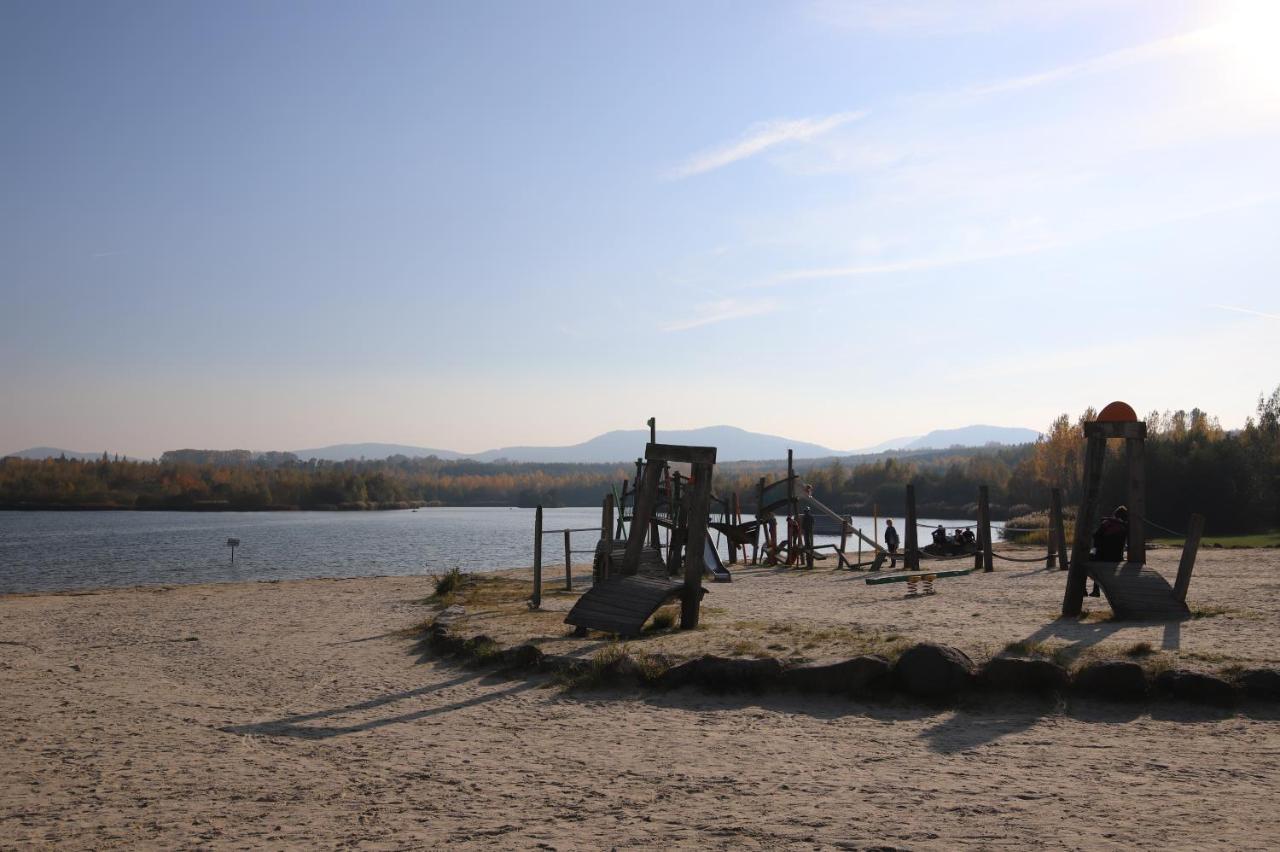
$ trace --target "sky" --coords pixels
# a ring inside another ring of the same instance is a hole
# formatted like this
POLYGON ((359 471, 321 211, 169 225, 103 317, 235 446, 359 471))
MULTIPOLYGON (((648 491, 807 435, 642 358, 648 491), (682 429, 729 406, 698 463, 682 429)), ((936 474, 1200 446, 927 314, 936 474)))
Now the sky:
POLYGON ((511 444, 573 444, 610 429, 728 424, 846 449, 973 422, 1045 429, 1054 417, 1123 398, 1141 412, 1198 406, 1237 427, 1280 381, 1280 49, 1280 2, 1069 0, 798 2, 76 2, 12 0, 0 11, 0 453, 40 445, 150 457, 175 447, 289 449, 374 440, 474 452, 511 444))

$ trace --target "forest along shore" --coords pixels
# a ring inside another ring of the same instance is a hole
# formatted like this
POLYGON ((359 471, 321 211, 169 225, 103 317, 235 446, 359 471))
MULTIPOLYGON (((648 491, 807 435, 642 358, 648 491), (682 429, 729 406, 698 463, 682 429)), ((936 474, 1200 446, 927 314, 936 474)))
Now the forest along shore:
MULTIPOLYGON (((562 691, 546 678, 513 680, 440 662, 423 650, 418 627, 432 614, 430 578, 392 577, 210 585, 0 598, 0 716, 0 844, 94 849, 197 844, 333 845, 346 842, 575 848, 598 836, 625 847, 775 848, 783 845, 832 846, 1121 848, 1153 845, 1264 848, 1280 827, 1272 802, 1280 789, 1274 719, 1222 714, 1176 704, 1145 707, 1072 701, 1067 709, 1005 697, 942 710, 905 702, 875 704, 793 695, 715 697, 687 689, 656 695, 562 691)), ((939 582, 939 595, 915 601, 842 572, 746 572, 708 598, 706 637, 743 622, 862 626, 953 644, 975 654, 1052 625, 1064 575, 1032 568, 939 582)), ((1272 666, 1279 601, 1272 550, 1203 553, 1189 598, 1214 614, 1167 628, 1093 622, 1098 634, 1059 640, 1121 649, 1140 640, 1181 656, 1223 654, 1272 666)), ((834 634, 802 652, 813 657, 848 654, 834 634)))

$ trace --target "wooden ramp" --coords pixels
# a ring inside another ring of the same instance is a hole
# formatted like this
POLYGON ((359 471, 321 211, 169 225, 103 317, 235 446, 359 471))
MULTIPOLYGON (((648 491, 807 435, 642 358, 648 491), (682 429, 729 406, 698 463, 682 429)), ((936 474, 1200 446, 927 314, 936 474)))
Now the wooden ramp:
POLYGON ((1123 620, 1176 620, 1190 617, 1190 612, 1185 603, 1176 597, 1173 588, 1163 576, 1154 570, 1140 563, 1087 562, 1088 575, 1096 579, 1116 616, 1123 620))
POLYGON ((607 579, 596 584, 577 601, 565 619, 565 623, 584 629, 596 630, 626 636, 638 635, 648 618, 667 601, 679 595, 683 588, 683 583, 637 575, 607 579))

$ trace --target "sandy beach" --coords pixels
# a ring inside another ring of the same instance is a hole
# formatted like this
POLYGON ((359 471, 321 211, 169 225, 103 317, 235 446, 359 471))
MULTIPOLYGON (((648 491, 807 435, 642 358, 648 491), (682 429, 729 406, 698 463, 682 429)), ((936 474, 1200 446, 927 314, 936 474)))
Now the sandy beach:
MULTIPOLYGON (((870 704, 797 695, 713 696, 698 692, 566 692, 544 677, 511 679, 438 661, 425 652, 415 629, 431 615, 429 577, 194 586, 0 598, 0 848, 639 848, 1269 848, 1280 830, 1273 804, 1280 785, 1280 710, 1247 706, 1232 714, 1172 703, 1136 706, 975 696, 957 708, 936 709, 904 701, 870 704)), ((1190 598, 1205 616, 1172 628, 1093 621, 1054 626, 1063 575, 1023 564, 947 584, 935 598, 911 600, 849 574, 742 569, 733 584, 712 586, 703 641, 748 654, 781 622, 801 625, 795 636, 777 635, 778 655, 819 659, 846 653, 869 635, 947 641, 977 657, 1023 639, 1109 650, 1146 640, 1181 666, 1275 665, 1280 657, 1273 643, 1280 617, 1280 551, 1203 552, 1190 598)), ((553 613, 534 616, 548 646, 591 653, 602 640, 568 640, 553 613)), ((666 632, 640 641, 674 655, 699 636, 666 632)), ((495 637, 512 621, 495 612, 468 615, 495 637)), ((1152 560, 1164 571, 1177 552, 1156 550, 1152 560)), ((548 594, 548 608, 567 608, 568 599, 548 594)))

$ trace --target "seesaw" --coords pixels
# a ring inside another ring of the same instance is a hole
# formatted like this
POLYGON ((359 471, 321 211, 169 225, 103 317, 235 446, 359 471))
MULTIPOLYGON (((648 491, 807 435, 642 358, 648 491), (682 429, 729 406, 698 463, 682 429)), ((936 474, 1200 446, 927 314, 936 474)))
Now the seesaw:
POLYGON ((913 596, 919 593, 918 585, 923 585, 923 593, 927 595, 936 594, 932 583, 937 579, 969 575, 974 569, 970 567, 962 569, 954 569, 926 572, 911 572, 864 578, 867 585, 873 585, 904 582, 908 585, 907 596, 913 596))

